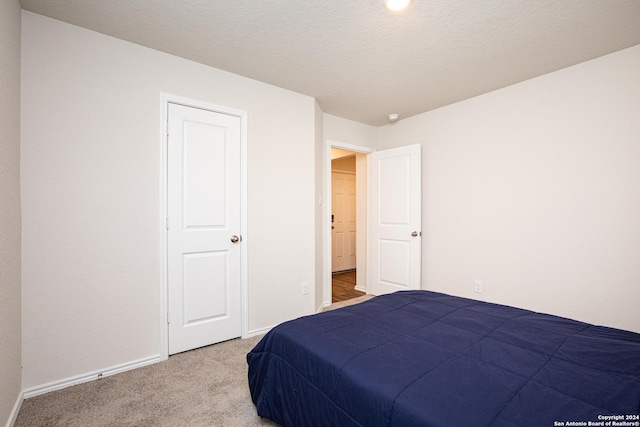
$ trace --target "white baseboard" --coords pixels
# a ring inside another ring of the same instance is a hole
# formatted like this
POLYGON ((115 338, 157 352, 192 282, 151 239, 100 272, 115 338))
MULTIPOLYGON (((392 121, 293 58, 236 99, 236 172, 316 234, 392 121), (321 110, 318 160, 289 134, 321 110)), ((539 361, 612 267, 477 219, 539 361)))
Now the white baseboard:
POLYGON ((14 425, 21 407, 22 403, 24 399, 24 394, 22 391, 19 395, 7 421, 6 427, 13 427, 13 424, 14 425))
POLYGON ((332 304, 329 302, 323 302, 323 304, 317 309, 316 314, 321 312, 326 308, 330 306, 332 304))
POLYGON ((24 390, 23 395, 25 399, 61 389, 71 386, 99 379, 155 363, 159 362, 163 360, 160 355, 155 355, 147 358, 141 359, 95 372, 80 375, 34 387, 24 390))
POLYGON ((366 293, 366 288, 365 286, 357 285, 356 285, 354 289, 358 291, 363 292, 366 294, 367 292, 366 293))
POLYGON ((248 331, 247 330, 247 334, 241 338, 245 339, 257 336, 266 334, 267 333, 277 325, 275 325, 267 327, 248 331))

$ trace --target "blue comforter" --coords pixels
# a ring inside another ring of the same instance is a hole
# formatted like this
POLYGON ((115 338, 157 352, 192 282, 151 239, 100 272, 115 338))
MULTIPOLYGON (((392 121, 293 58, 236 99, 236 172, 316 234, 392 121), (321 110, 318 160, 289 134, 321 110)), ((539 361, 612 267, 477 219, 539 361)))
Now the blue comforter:
POLYGON ((285 426, 399 426, 540 426, 581 425, 612 421, 636 424, 640 406, 640 334, 583 323, 559 317, 427 291, 406 291, 378 297, 360 304, 283 323, 269 332, 248 355, 250 392, 259 415, 285 426))

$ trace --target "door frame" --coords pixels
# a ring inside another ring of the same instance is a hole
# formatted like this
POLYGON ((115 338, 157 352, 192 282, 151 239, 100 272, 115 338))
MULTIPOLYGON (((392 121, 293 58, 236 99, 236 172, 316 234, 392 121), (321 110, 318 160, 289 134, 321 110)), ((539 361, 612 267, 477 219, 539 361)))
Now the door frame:
MULTIPOLYGON (((367 155, 377 150, 369 147, 345 143, 333 140, 325 139, 324 162, 324 172, 323 192, 325 199, 323 214, 323 253, 323 291, 322 293, 323 301, 318 310, 319 311, 332 304, 332 273, 331 268, 332 252, 331 229, 331 170, 331 148, 337 148, 367 155)), ((369 209, 369 172, 368 169, 366 178, 367 184, 367 218, 369 209)), ((369 235, 368 224, 366 233, 368 246, 369 235)), ((362 250, 367 248, 356 248, 357 254, 362 250)), ((367 165, 370 160, 367 159, 367 165)), ((366 264, 366 256, 364 259, 366 264)))
POLYGON ((240 118, 241 146, 240 172, 241 190, 240 201, 241 205, 240 232, 242 236, 240 277, 241 285, 241 337, 246 339, 248 323, 247 282, 247 247, 249 240, 247 232, 247 112, 227 107, 165 93, 160 93, 160 114, 161 120, 159 124, 160 139, 159 150, 159 215, 158 219, 159 233, 159 244, 160 314, 159 318, 160 326, 160 335, 159 340, 161 361, 169 358, 168 297, 168 232, 167 227, 168 205, 168 157, 167 153, 168 143, 168 104, 172 103, 229 115, 240 118))

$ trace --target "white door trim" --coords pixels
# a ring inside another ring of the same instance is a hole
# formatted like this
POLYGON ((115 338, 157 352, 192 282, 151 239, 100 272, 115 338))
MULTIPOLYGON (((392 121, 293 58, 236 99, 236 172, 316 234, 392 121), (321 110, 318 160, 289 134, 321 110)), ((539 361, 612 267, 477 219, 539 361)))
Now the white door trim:
MULTIPOLYGON (((323 303, 321 308, 331 305, 331 291, 332 283, 331 260, 332 259, 331 252, 332 247, 331 242, 331 148, 337 148, 365 154, 370 154, 376 150, 369 147, 356 145, 325 139, 324 174, 323 192, 325 200, 323 214, 324 219, 323 224, 323 246, 324 250, 323 257, 323 303)), ((367 206, 369 197, 367 194, 367 206)), ((367 230, 367 239, 369 234, 367 230)))
POLYGON ((160 333, 159 342, 161 359, 165 360, 169 357, 168 338, 169 331, 167 315, 168 311, 168 255, 166 219, 168 215, 167 206, 168 201, 167 196, 168 187, 167 182, 167 155, 168 139, 167 135, 168 103, 174 103, 239 117, 241 121, 241 170, 240 174, 241 184, 241 234, 243 238, 241 248, 241 297, 242 339, 247 337, 248 318, 247 295, 247 247, 249 243, 247 231, 247 112, 243 111, 165 93, 161 93, 160 112, 161 120, 159 126, 160 137, 159 168, 159 215, 158 219, 159 229, 159 248, 160 310, 160 333))

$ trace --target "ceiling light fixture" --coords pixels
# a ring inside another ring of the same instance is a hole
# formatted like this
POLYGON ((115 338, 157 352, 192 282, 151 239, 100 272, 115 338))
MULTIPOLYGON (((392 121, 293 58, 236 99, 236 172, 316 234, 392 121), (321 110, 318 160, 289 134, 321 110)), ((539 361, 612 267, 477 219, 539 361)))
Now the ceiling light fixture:
POLYGON ((398 120, 399 118, 399 114, 395 113, 391 113, 393 114, 389 114, 388 117, 389 121, 394 122, 398 120))
POLYGON ((388 10, 396 12, 396 11, 400 11, 406 8, 411 2, 411 0, 383 0, 383 4, 388 10))

